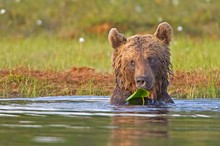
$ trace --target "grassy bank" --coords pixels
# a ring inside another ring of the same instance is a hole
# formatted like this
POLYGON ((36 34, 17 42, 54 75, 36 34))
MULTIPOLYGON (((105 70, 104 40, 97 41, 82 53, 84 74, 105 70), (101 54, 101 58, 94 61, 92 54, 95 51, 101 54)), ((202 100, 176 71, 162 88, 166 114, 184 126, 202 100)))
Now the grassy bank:
MULTIPOLYGON (((107 39, 83 38, 86 40, 82 43, 79 42, 78 39, 73 40, 59 39, 55 38, 37 37, 32 38, 22 39, 19 40, 7 39, 0 40, 1 47, 0 52, 0 68, 14 68, 19 66, 23 66, 28 67, 31 69, 44 70, 66 70, 74 66, 85 66, 90 67, 102 72, 111 72, 111 55, 113 50, 108 43, 107 39)), ((219 57, 220 51, 220 41, 206 38, 196 39, 180 37, 176 37, 173 41, 171 45, 171 54, 173 66, 174 70, 188 71, 197 70, 207 71, 208 70, 220 70, 220 61, 219 57)))
POLYGON ((219 30, 220 18, 219 7, 220 1, 216 0, 186 0, 182 1, 178 0, 138 0, 134 1, 118 0, 89 0, 15 0, 0 0, 0 42, 1 46, 0 53, 0 66, 1 70, 0 87, 0 95, 4 97, 16 97, 18 96, 29 97, 53 95, 71 95, 76 94, 105 95, 109 95, 114 83, 113 79, 107 80, 101 75, 99 80, 89 74, 80 76, 82 78, 89 77, 83 82, 74 79, 71 83, 67 78, 60 80, 66 72, 74 66, 79 67, 86 66, 94 69, 100 73, 104 73, 111 76, 111 55, 113 50, 107 41, 107 33, 111 27, 115 27, 123 33, 129 36, 138 33, 154 33, 156 27, 160 22, 165 21, 169 22, 173 28, 175 37, 171 45, 171 50, 173 69, 177 75, 172 82, 169 92, 176 97, 185 97, 189 98, 200 97, 220 97, 220 83, 219 79, 220 61, 219 57, 220 51, 220 28, 219 30), (97 84, 100 82, 110 83, 110 87, 104 84, 97 84), (79 37, 83 37, 84 42, 79 42, 79 37))
MULTIPOLYGON (((74 67, 66 71, 45 71, 31 70, 27 68, 23 68, 19 67, 21 68, 0 70, 0 97, 28 97, 51 96, 76 95, 108 95, 112 94, 113 89, 115 80, 112 74, 106 73, 97 73, 94 69, 88 68, 76 68, 74 67)), ((172 97, 181 98, 220 98, 220 93, 219 89, 220 87, 220 71, 211 71, 207 72, 199 71, 193 71, 187 72, 177 71, 171 81, 171 84, 168 89, 169 92, 172 97)))
MULTIPOLYGON (((94 68, 98 72, 103 73, 111 73, 111 56, 112 50, 106 39, 84 38, 86 40, 81 44, 78 39, 72 40, 55 38, 39 37, 30 38, 24 39, 6 39, 0 40, 1 47, 0 54, 0 67, 3 72, 7 69, 14 69, 18 67, 27 67, 26 70, 6 74, 2 73, 0 83, 1 81, 1 96, 6 97, 16 96, 29 97, 56 95, 71 95, 75 94, 79 95, 83 94, 96 95, 109 95, 114 83, 114 79, 102 80, 103 76, 99 77, 102 79, 96 81, 96 75, 90 77, 82 83, 69 82, 67 77, 62 82, 57 78, 63 78, 61 74, 74 66, 78 67, 83 66, 94 68), (32 70, 43 71, 36 76, 31 75, 32 70), (53 71, 45 76, 43 72, 52 70, 53 71), (100 85, 98 82, 107 82, 100 85), (56 76, 55 80, 50 78, 56 76)), ((175 97, 193 98, 200 97, 220 97, 219 87, 220 83, 219 79, 220 61, 218 54, 220 54, 219 45, 220 47, 220 42, 217 40, 205 38, 195 39, 179 37, 176 37, 171 45, 171 49, 173 68, 177 75, 168 91, 175 97)), ((78 76, 83 78, 90 74, 78 76)), ((77 76, 77 72, 75 72, 73 76, 77 76)))
POLYGON ((81 44, 78 40, 69 40, 52 38, 42 37, 33 37, 35 38, 19 39, 14 39, 16 40, 10 39, 0 40, 1 45, 0 56, 1 59, 0 64, 0 68, 14 68, 19 66, 23 66, 28 67, 31 69, 44 70, 66 70, 73 66, 85 66, 95 68, 99 71, 109 72, 111 69, 111 53, 112 49, 106 40, 92 39, 84 38, 85 42, 81 44))

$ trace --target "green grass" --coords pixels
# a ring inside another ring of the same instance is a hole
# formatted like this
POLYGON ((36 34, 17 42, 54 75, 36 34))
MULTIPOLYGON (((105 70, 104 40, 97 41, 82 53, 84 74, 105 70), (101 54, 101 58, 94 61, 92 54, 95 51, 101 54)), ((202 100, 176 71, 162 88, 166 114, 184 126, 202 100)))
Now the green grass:
POLYGON ((72 32, 77 36, 79 36, 90 33, 88 29, 103 23, 107 23, 124 31, 133 33, 154 30, 156 25, 161 21, 168 21, 174 28, 175 33, 182 33, 197 36, 205 35, 210 36, 219 37, 220 31, 219 27, 220 19, 220 14, 219 10, 220 0, 146 0, 135 0, 131 1, 123 0, 51 0, 20 0, 19 2, 15 0, 0 0, 0 9, 6 9, 5 13, 0 15, 0 34, 3 36, 24 37, 35 36, 42 33, 45 33, 49 35, 60 35, 72 32), (180 32, 176 30, 177 26, 182 26, 184 31, 180 32), (37 24, 38 20, 43 23, 37 24))
POLYGON ((179 38, 175 38, 171 45, 171 53, 174 70, 192 71, 193 70, 219 70, 220 68, 220 61, 219 57, 220 51, 220 43, 218 40, 206 38, 202 38, 198 39, 198 38, 181 37, 179 38))
POLYGON ((49 91, 47 91, 49 85, 48 84, 46 81, 36 79, 32 77, 23 75, 19 75, 9 74, 11 75, 4 77, 6 78, 1 78, 0 82, 1 86, 0 96, 3 97, 36 97, 49 94, 49 91))
POLYGON ((177 85, 173 86, 170 87, 169 92, 173 97, 182 98, 190 98, 188 99, 197 98, 220 98, 220 90, 219 85, 220 73, 219 69, 218 71, 198 70, 200 71, 196 70, 198 71, 194 71, 189 74, 186 73, 186 71, 184 76, 190 76, 187 78, 182 78, 182 82, 178 83, 177 82, 177 85), (179 84, 181 85, 178 86, 178 84, 179 84))
MULTIPOLYGON (((7 39, 0 40, 1 47, 0 54, 0 68, 15 68, 19 66, 27 66, 31 69, 40 70, 55 70, 60 71, 67 70, 74 66, 79 66, 77 67, 85 66, 94 68, 98 71, 111 73, 112 70, 111 65, 111 55, 113 51, 106 39, 85 38, 85 43, 80 44, 78 40, 68 40, 55 38, 39 37, 33 37, 35 38, 19 39, 21 40, 7 39)), ((177 37, 173 41, 171 45, 171 53, 174 71, 176 70, 185 72, 190 71, 200 70, 208 77, 206 86, 186 85, 187 93, 175 95, 177 97, 185 97, 189 98, 202 97, 218 97, 220 96, 218 87, 216 86, 218 81, 219 75, 211 74, 207 74, 211 70, 220 70, 220 60, 218 54, 220 54, 220 42, 214 39, 202 38, 201 39, 177 37)), ((9 87, 7 87, 7 83, 12 81, 19 85, 20 94, 28 97, 32 96, 45 95, 45 90, 40 91, 43 86, 47 90, 48 83, 40 81, 27 77, 21 77, 9 76, 8 79, 1 81, 5 88, 4 94, 11 92, 9 87)), ((87 85, 81 85, 75 94, 81 95, 86 93, 90 95, 92 94, 103 95, 105 92, 101 89, 97 89, 90 80, 87 85), (90 88, 88 90, 84 90, 85 86, 90 88)), ((51 88, 48 87, 48 95, 51 88)), ((65 94, 65 90, 61 92, 65 94)))
POLYGON ((90 80, 86 83, 85 84, 81 84, 78 88, 76 92, 76 95, 94 95, 105 96, 109 94, 107 90, 105 88, 107 87, 101 86, 103 87, 97 86, 95 85, 93 79, 90 80))
MULTIPOLYGON (((102 39, 86 38, 84 43, 80 44, 78 40, 67 40, 54 38, 38 37, 33 38, 23 39, 18 40, 6 39, 0 40, 1 47, 0 52, 0 68, 14 68, 18 66, 27 66, 32 69, 43 70, 66 70, 74 66, 85 66, 94 68, 102 72, 111 72, 111 55, 113 51, 108 42, 107 39, 102 39)), ((220 51, 220 42, 217 40, 202 38, 204 39, 195 39, 179 37, 180 38, 175 38, 171 46, 171 53, 173 66, 174 70, 188 71, 201 69, 205 71, 206 70, 220 69, 220 61, 219 57, 220 51)))
POLYGON ((38 38, 32 38, 17 40, 11 40, 6 39, 4 40, 0 40, 1 47, 0 52, 0 68, 14 68, 18 66, 27 66, 32 69, 43 70, 65 70, 69 69, 73 66, 85 66, 95 68, 100 71, 107 72, 111 70, 111 54, 113 50, 108 43, 107 40, 102 40, 85 38, 85 43, 80 44, 78 40, 65 40, 53 38, 36 37, 38 38))
MULTIPOLYGON (((0 68, 8 68, 12 69, 20 66, 23 67, 28 67, 29 69, 42 70, 51 70, 62 71, 67 70, 74 66, 80 67, 83 66, 95 68, 98 72, 105 72, 112 73, 111 62, 111 55, 113 51, 107 40, 103 38, 99 39, 95 38, 85 37, 85 43, 80 44, 78 40, 59 39, 54 37, 50 38, 40 36, 42 37, 38 37, 23 39, 4 39, 0 40, 1 47, 0 52, 0 68)), ((185 89, 187 92, 183 94, 181 93, 176 94, 175 97, 185 97, 189 98, 204 97, 220 97, 220 93, 217 84, 218 84, 219 74, 209 74, 209 70, 220 70, 220 60, 218 55, 220 54, 220 41, 213 39, 203 38, 199 39, 191 38, 176 37, 171 45, 171 52, 174 71, 181 71, 185 72, 190 71, 199 71, 207 77, 207 84, 199 86, 187 85, 187 80, 182 82, 186 82, 185 89)), ((26 97, 32 97, 50 95, 55 95, 56 92, 54 88, 46 81, 39 80, 28 76, 16 75, 17 74, 6 77, 0 80, 3 89, 1 94, 6 97, 9 92, 13 93, 8 85, 16 84, 19 91, 19 96, 26 97)), ((105 95, 105 91, 99 87, 95 87, 91 79, 86 85, 82 85, 78 87, 76 94, 79 95, 87 94, 92 95, 105 95)), ((66 88, 59 92, 59 95, 65 95, 70 94, 70 90, 66 88)), ((175 87, 176 90, 179 87, 175 87)))

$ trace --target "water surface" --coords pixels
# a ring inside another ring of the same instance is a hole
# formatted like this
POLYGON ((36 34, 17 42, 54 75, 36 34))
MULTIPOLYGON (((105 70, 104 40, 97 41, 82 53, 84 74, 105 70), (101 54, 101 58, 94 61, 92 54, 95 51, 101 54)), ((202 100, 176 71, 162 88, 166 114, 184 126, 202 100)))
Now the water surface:
POLYGON ((39 145, 74 145, 78 146, 82 145, 99 146, 116 146, 121 145, 132 146, 141 145, 139 146, 179 145, 188 146, 197 145, 201 146, 212 145, 216 146, 220 144, 220 99, 211 99, 175 100, 175 104, 169 104, 158 107, 148 106, 114 106, 109 104, 109 97, 97 96, 70 96, 68 97, 51 97, 29 98, 14 98, 0 99, 0 146, 9 145, 23 146, 26 145, 32 146, 39 145))

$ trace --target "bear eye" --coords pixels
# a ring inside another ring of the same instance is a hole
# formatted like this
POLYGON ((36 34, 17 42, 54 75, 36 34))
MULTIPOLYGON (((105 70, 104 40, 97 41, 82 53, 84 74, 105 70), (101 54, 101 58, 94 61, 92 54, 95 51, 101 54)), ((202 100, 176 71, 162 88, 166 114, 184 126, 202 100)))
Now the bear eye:
POLYGON ((135 65, 135 61, 133 60, 130 61, 131 66, 134 66, 135 65))
POLYGON ((154 59, 152 57, 148 57, 148 62, 150 63, 154 63, 154 59))

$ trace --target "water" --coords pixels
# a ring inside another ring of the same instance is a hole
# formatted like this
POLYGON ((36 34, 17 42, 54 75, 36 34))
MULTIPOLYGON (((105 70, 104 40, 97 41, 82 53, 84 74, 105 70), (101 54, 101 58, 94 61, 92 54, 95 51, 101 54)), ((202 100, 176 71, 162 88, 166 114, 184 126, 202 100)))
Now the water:
POLYGON ((72 96, 70 97, 52 97, 30 98, 14 98, 0 99, 0 146, 26 146, 49 145, 92 146, 157 146, 161 145, 166 146, 175 145, 190 146, 194 145, 199 146, 220 146, 220 100, 216 99, 211 99, 175 100, 175 104, 164 105, 160 107, 144 106, 114 106, 109 104, 109 97, 93 96, 72 96))

